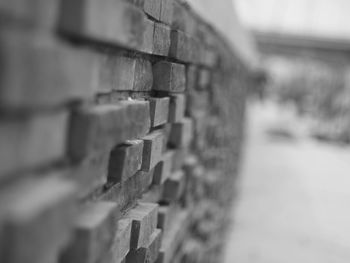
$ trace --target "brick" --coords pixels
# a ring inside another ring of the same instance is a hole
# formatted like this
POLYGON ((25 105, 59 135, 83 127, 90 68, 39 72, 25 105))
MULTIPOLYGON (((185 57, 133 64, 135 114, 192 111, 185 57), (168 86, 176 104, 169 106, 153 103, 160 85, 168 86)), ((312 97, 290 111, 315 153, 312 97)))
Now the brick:
POLYGON ((72 240, 69 246, 62 255, 61 262, 68 263, 72 262, 77 263, 97 263, 109 250, 112 244, 117 227, 118 215, 117 205, 110 202, 98 202, 90 205, 80 214, 76 221, 72 240))
POLYGON ((39 178, 39 180, 27 180, 8 188, 1 193, 0 230, 0 258, 1 262, 8 262, 17 263, 26 262, 31 263, 46 262, 52 259, 68 241, 70 231, 72 227, 74 216, 74 198, 75 186, 70 181, 58 178, 55 174, 50 174, 45 178, 39 178))
POLYGON ((72 48, 58 42, 54 42, 50 39, 44 36, 26 33, 9 28, 1 31, 0 36, 0 51, 2 55, 2 65, 0 73, 0 104, 2 109, 32 109, 55 106, 75 100, 92 98, 95 90, 96 74, 95 62, 93 56, 82 49, 72 48))
POLYGON ((63 0, 61 6, 60 29, 63 32, 71 36, 86 38, 106 43, 119 45, 134 49, 140 49, 143 44, 143 33, 145 29, 145 16, 142 11, 131 3, 123 1, 105 0, 96 2, 95 0, 83 0, 79 1, 63 0))
POLYGON ((176 122, 180 122, 184 117, 185 111, 185 95, 183 94, 175 94, 177 95, 172 95, 170 96, 169 115, 168 121, 172 123, 176 122))
POLYGON ((88 156, 78 163, 74 164, 67 172, 67 177, 75 181, 78 186, 78 195, 80 198, 84 198, 93 191, 107 183, 108 168, 110 152, 108 151, 103 151, 99 152, 94 152, 89 154, 88 156))
POLYGON ((190 144, 193 137, 193 123, 192 119, 188 118, 184 118, 181 122, 172 124, 172 126, 168 144, 172 147, 177 148, 187 148, 190 144))
POLYGON ((168 121, 169 109, 169 97, 164 97, 162 98, 151 98, 149 99, 150 103, 150 109, 151 123, 152 127, 156 127, 160 125, 164 124, 168 121))
POLYGON ((192 36, 194 35, 197 29, 197 24, 194 15, 190 12, 188 7, 180 3, 175 1, 174 5, 173 6, 173 12, 172 29, 181 31, 186 33, 192 36))
POLYGON ((162 201, 169 203, 177 201, 181 196, 184 190, 185 184, 185 177, 183 171, 179 171, 175 172, 165 181, 164 186, 162 201))
POLYGON ((162 194, 163 190, 163 185, 151 185, 147 192, 145 192, 140 200, 141 202, 152 203, 158 203, 161 199, 162 194))
POLYGON ((122 262, 130 250, 130 243, 131 235, 132 221, 129 219, 123 218, 118 221, 118 229, 115 235, 112 245, 110 249, 106 254, 99 262, 105 263, 109 263, 122 262))
POLYGON ((156 262, 157 263, 170 263, 172 260, 179 246, 183 240, 186 234, 187 228, 187 221, 188 215, 186 211, 182 211, 177 214, 177 215, 175 219, 173 220, 173 224, 169 230, 165 235, 163 235, 161 247, 159 254, 159 256, 156 262))
POLYGON ((113 186, 109 189, 101 196, 100 195, 100 200, 111 201, 118 203, 121 210, 125 209, 125 208, 130 206, 148 190, 152 182, 154 170, 147 172, 139 171, 133 176, 123 183, 119 183, 113 186))
POLYGON ((132 141, 128 141, 124 144, 116 147, 112 150, 109 162, 108 177, 108 181, 114 183, 123 182, 135 174, 141 167, 142 162, 143 146, 143 140, 134 140, 132 141))
POLYGON ((107 93, 114 90, 121 91, 129 91, 133 90, 134 84, 134 78, 136 67, 136 59, 120 55, 112 54, 102 54, 98 56, 98 69, 99 73, 98 84, 98 88, 99 92, 107 93))
POLYGON ((155 131, 143 138, 144 144, 143 152, 142 167, 141 166, 142 171, 147 171, 145 172, 152 170, 155 166, 160 160, 162 155, 163 139, 163 133, 159 131, 155 131))
POLYGON ((101 105, 88 108, 82 108, 73 114, 71 122, 69 142, 69 153, 72 158, 80 160, 85 157, 89 153, 104 150, 111 150, 114 146, 131 139, 136 139, 141 137, 149 131, 150 127, 149 106, 149 102, 132 100, 134 101, 125 101, 121 102, 116 105, 101 105))
POLYGON ((172 171, 174 172, 180 169, 182 169, 182 167, 186 158, 188 153, 188 149, 186 148, 182 148, 174 150, 172 167, 172 171))
POLYGON ((144 3, 144 11, 149 15, 158 20, 159 20, 161 11, 161 0, 145 0, 144 3))
POLYGON ((174 219, 176 219, 176 216, 179 211, 180 210, 178 205, 176 204, 171 204, 169 205, 161 205, 158 210, 158 219, 157 228, 161 229, 163 231, 163 235, 165 235, 171 230, 171 226, 173 223, 174 219))
POLYGON ((153 83, 153 78, 152 65, 150 61, 140 58, 139 57, 136 61, 135 73, 134 78, 134 83, 133 90, 136 91, 149 91, 152 89, 153 83))
POLYGON ((200 90, 205 90, 209 88, 210 83, 211 79, 211 75, 209 70, 205 69, 200 69, 198 73, 198 85, 196 87, 200 90))
POLYGON ((138 249, 142 247, 146 247, 150 241, 152 233, 156 230, 157 222, 158 208, 158 204, 144 203, 139 203, 136 207, 130 210, 124 217, 132 220, 131 239, 130 243, 130 247, 134 249, 138 249))
POLYGON ((158 256, 160 247, 161 245, 161 240, 162 234, 160 229, 156 229, 152 234, 150 238, 150 242, 148 243, 146 247, 143 247, 136 250, 131 250, 128 254, 126 258, 126 263, 138 263, 155 262, 158 256))
POLYGON ((163 154, 162 159, 156 166, 154 171, 153 184, 157 185, 161 185, 170 177, 172 170, 172 166, 174 154, 174 151, 168 151, 163 154))
POLYGON ((181 31, 173 30, 171 32, 171 43, 169 52, 169 56, 175 59, 186 62, 193 62, 193 60, 191 57, 191 48, 190 37, 185 33, 181 31))
POLYGON ((0 10, 1 14, 4 19, 3 22, 7 23, 12 22, 12 23, 21 24, 26 27, 34 27, 37 29, 52 29, 56 26, 56 22, 58 15, 58 6, 59 2, 55 0, 36 0, 29 2, 25 0, 17 0, 7 1, 3 0, 5 1, 0 1, 0 10))
POLYGON ((192 65, 188 65, 187 67, 186 65, 186 88, 187 92, 189 92, 195 89, 197 84, 198 76, 198 69, 196 66, 192 65))
POLYGON ((153 89, 158 91, 173 92, 177 93, 184 92, 185 88, 185 68, 183 65, 164 61, 156 63, 153 67, 153 71, 154 81, 153 89))
POLYGON ((163 56, 168 56, 170 48, 171 40, 170 35, 171 31, 169 27, 166 25, 159 23, 155 23, 154 35, 153 44, 153 54, 163 56))
POLYGON ((173 0, 162 0, 161 3, 160 21, 168 25, 171 25, 173 20, 173 12, 174 6, 173 8, 174 2, 173 0))
POLYGON ((145 29, 143 33, 143 41, 141 49, 140 47, 140 51, 141 51, 148 54, 152 54, 153 50, 153 43, 155 28, 155 23, 152 21, 148 19, 146 19, 145 24, 145 29))
POLYGON ((58 112, 33 115, 34 116, 17 119, 4 119, 0 121, 0 178, 6 178, 15 173, 45 165, 61 160, 65 157, 66 148, 65 144, 67 137, 68 112, 63 111, 58 112))

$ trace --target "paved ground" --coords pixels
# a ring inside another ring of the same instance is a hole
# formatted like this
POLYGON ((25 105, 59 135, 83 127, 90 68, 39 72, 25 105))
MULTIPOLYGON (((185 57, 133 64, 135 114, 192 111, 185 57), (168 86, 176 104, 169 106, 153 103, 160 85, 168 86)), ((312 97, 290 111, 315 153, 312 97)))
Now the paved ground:
POLYGON ((274 139, 266 135, 266 128, 277 123, 283 126, 297 126, 297 122, 291 114, 282 125, 281 121, 286 115, 270 105, 266 107, 255 106, 250 109, 249 114, 248 139, 240 185, 240 197, 234 209, 234 228, 228 243, 225 263, 346 263, 350 263, 350 148, 332 146, 316 142, 302 137, 295 140, 274 139))

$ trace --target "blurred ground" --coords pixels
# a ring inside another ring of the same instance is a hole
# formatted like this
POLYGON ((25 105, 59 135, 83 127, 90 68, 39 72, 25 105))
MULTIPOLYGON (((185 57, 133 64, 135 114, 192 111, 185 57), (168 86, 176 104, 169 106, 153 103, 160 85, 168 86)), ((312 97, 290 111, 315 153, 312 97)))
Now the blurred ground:
POLYGON ((303 124, 293 113, 293 109, 282 110, 271 103, 251 104, 248 109, 247 139, 243 166, 239 184, 239 198, 233 210, 234 227, 227 245, 226 258, 225 263, 326 263, 350 263, 350 148, 321 143, 311 139, 305 135, 303 124))

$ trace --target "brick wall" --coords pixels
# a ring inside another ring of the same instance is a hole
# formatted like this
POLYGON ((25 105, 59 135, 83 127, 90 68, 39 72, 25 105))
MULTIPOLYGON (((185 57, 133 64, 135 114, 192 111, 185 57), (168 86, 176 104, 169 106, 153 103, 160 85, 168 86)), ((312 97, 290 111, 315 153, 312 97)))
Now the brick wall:
POLYGON ((218 32, 198 16, 185 3, 172 0, 1 0, 0 5, 0 192, 0 263, 61 263, 178 262, 218 262, 228 224, 229 207, 234 195, 234 181, 239 163, 244 111, 244 91, 250 80, 250 71, 231 47, 218 32))

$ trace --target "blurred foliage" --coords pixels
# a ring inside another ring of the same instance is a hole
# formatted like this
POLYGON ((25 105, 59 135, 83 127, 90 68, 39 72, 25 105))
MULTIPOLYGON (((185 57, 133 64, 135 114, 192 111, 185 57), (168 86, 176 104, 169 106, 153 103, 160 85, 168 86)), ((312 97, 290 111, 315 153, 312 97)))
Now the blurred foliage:
POLYGON ((314 120, 314 124, 311 130, 312 134, 317 138, 325 140, 350 143, 350 71, 342 67, 335 67, 322 62, 305 59, 284 60, 278 59, 274 61, 270 61, 269 66, 271 70, 271 76, 269 86, 269 94, 274 97, 281 103, 294 103, 300 115, 306 115, 314 120))

